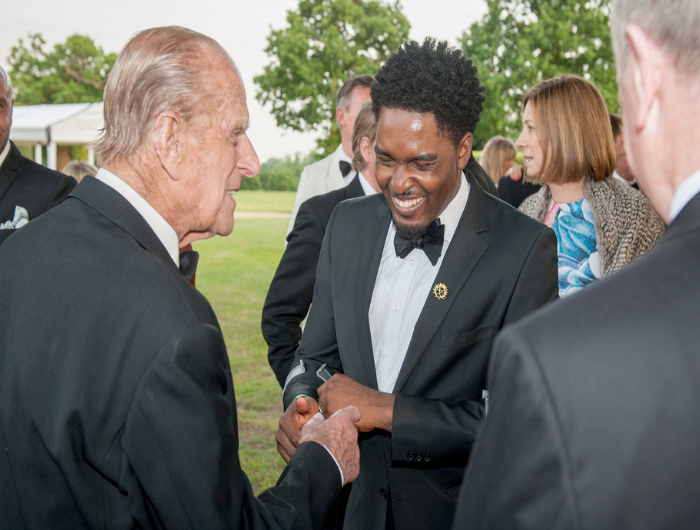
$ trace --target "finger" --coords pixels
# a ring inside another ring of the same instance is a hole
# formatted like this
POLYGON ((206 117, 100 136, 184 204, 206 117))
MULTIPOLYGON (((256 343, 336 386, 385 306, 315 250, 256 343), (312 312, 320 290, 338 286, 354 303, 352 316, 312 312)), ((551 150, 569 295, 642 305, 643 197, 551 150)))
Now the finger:
POLYGON ((294 451, 294 449, 291 445, 287 439, 281 439, 278 434, 276 438, 277 442, 277 451, 287 463, 290 459, 294 451))
POLYGON ((361 418, 361 413, 357 407, 351 405, 340 410, 335 413, 338 414, 344 414, 348 416, 350 420, 353 424, 358 422, 361 418))
POLYGON ((310 411, 310 406, 309 402, 306 397, 302 396, 296 400, 296 412, 303 415, 310 411))
POLYGON ((281 444, 277 443, 277 450, 280 455, 287 463, 290 461, 291 457, 287 452, 282 446, 281 444))

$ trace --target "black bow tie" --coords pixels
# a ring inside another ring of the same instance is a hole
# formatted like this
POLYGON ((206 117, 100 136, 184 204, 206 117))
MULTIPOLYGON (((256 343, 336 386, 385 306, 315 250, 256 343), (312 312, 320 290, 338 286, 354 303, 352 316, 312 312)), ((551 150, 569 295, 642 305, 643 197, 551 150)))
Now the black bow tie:
POLYGON ((186 281, 191 282, 195 274, 199 256, 197 251, 192 250, 185 250, 180 253, 180 264, 179 269, 181 274, 186 281))
POLYGON ((339 162, 340 171, 341 171, 343 177, 345 177, 351 172, 352 168, 351 164, 348 162, 343 160, 339 162))
POLYGON ((423 250, 433 266, 436 264, 441 254, 444 240, 444 236, 445 226, 441 224, 438 218, 428 228, 425 234, 420 238, 416 240, 408 239, 396 232, 394 242, 396 254, 399 258, 404 259, 415 247, 423 250))

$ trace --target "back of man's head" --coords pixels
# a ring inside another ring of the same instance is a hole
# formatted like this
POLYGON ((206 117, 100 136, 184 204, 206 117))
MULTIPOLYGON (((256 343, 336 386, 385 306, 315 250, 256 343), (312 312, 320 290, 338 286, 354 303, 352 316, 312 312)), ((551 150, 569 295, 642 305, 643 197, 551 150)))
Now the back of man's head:
POLYGON ((377 129, 377 121, 372 108, 371 100, 367 100, 363 104, 356 118, 352 136, 352 149, 353 153, 352 166, 355 171, 364 171, 368 165, 361 151, 362 138, 368 138, 373 150, 377 129))
POLYGON ((612 32, 619 72, 624 72, 627 50, 626 29, 628 24, 635 24, 643 30, 656 42, 662 46, 665 51, 673 60, 678 71, 694 77, 700 76, 700 5, 699 0, 613 0, 612 32))
POLYGON ((346 81, 337 93, 336 104, 336 108, 342 108, 347 111, 349 109, 352 93, 357 88, 370 88, 371 84, 374 79, 372 76, 366 75, 360 75, 351 78, 346 81))
POLYGON ((375 81, 372 85, 371 94, 375 114, 378 120, 382 107, 394 108, 413 112, 433 114, 439 131, 447 135, 456 147, 467 132, 474 132, 480 116, 485 98, 484 90, 479 81, 476 67, 459 49, 449 47, 446 41, 438 42, 431 38, 427 38, 422 45, 414 41, 405 42, 399 50, 390 56, 383 67, 377 72, 375 81))
POLYGON ((609 113, 610 120, 613 137, 615 141, 622 133, 622 118, 619 114, 613 113, 609 113))
POLYGON ((2 66, 0 66, 0 84, 4 93, 4 97, 12 101, 13 95, 13 91, 10 77, 9 76, 2 66))
POLYGON ((100 164, 104 166, 113 160, 124 159, 137 151, 157 115, 165 110, 174 110, 185 120, 193 118, 204 109, 212 107, 213 102, 208 101, 212 95, 201 89, 202 80, 210 74, 206 69, 207 62, 202 60, 202 53, 209 51, 224 57, 235 68, 234 64, 224 49, 211 38, 186 28, 172 26, 148 29, 139 33, 128 42, 121 52, 109 76, 104 93, 104 129, 97 146, 100 164))

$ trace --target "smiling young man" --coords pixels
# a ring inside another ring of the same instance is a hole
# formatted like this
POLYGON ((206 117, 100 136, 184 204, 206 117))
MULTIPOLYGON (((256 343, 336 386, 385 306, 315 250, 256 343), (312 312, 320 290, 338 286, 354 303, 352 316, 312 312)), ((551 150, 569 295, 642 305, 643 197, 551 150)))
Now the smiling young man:
POLYGON ((463 169, 470 158, 472 139, 484 99, 474 65, 459 51, 428 38, 422 45, 409 41, 386 61, 372 86, 373 107, 378 120, 375 173, 383 194, 340 203, 329 223, 318 266, 313 303, 294 366, 286 382, 284 400, 286 409, 277 436, 279 452, 287 459, 294 452, 301 426, 320 408, 326 416, 349 402, 360 408, 361 472, 350 492, 344 520, 344 529, 449 528, 463 474, 478 425, 485 414, 483 395, 491 343, 500 329, 557 297, 555 233, 484 192, 463 169))

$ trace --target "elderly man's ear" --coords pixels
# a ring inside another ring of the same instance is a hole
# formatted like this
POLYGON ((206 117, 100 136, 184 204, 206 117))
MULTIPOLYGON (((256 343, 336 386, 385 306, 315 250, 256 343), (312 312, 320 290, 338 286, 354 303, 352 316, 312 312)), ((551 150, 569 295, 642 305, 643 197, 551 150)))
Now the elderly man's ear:
POLYGON ((172 111, 165 111, 160 113, 155 122, 154 129, 154 145, 156 153, 162 167, 174 181, 179 179, 181 175, 180 170, 187 146, 184 140, 182 117, 177 113, 172 111))

